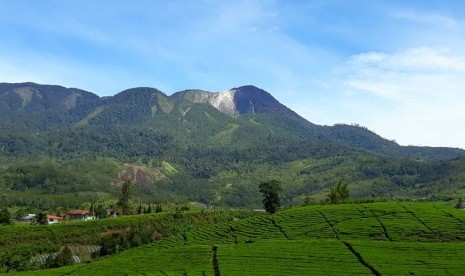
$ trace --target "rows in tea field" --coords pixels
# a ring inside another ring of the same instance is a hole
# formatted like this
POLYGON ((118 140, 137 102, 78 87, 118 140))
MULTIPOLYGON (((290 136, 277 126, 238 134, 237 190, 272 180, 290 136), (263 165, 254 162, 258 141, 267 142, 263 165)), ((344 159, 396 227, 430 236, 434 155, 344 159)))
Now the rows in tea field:
POLYGON ((224 275, 296 275, 315 274, 326 275, 419 274, 424 275, 459 274, 463 270, 461 262, 465 257, 465 212, 439 204, 425 203, 390 202, 389 203, 326 205, 292 208, 273 215, 257 214, 251 217, 223 223, 205 225, 199 228, 187 229, 180 234, 86 265, 80 265, 53 270, 44 271, 44 275, 85 274, 114 274, 213 275, 217 269, 224 275))
POLYGON ((391 202, 389 203, 356 204, 321 206, 315 206, 304 208, 289 209, 274 216, 276 223, 281 226, 290 238, 312 237, 337 237, 345 239, 364 239, 398 241, 465 241, 465 212, 448 207, 442 204, 422 203, 391 202))
POLYGON ((340 241, 336 239, 307 239, 305 240, 268 240, 250 244, 228 245, 218 247, 218 256, 219 270, 225 275, 374 275, 463 275, 463 261, 465 257, 465 244, 459 243, 391 242, 382 241, 354 240, 347 242, 340 241))
POLYGON ((465 241, 465 212, 461 210, 456 210, 441 204, 421 203, 393 203, 352 204, 313 206, 288 209, 272 216, 261 214, 237 221, 203 227, 185 232, 183 235, 164 240, 153 246, 168 247, 180 245, 208 244, 206 245, 248 243, 265 239, 282 239, 293 240, 313 238, 336 238, 345 240, 360 239, 392 241, 465 241))
POLYGON ((427 242, 413 242, 359 241, 354 240, 350 242, 356 252, 360 254, 366 262, 382 275, 464 275, 463 261, 465 258, 465 244, 454 242, 437 242, 433 243, 427 242))
POLYGON ((24 275, 183 275, 233 275, 391 275, 460 275, 463 271, 463 265, 462 261, 465 257, 465 245, 460 243, 389 242, 383 241, 350 241, 349 245, 357 252, 359 258, 350 250, 344 242, 336 239, 310 239, 304 240, 268 240, 251 243, 235 244, 224 244, 216 247, 201 245, 189 245, 157 250, 152 246, 144 246, 126 251, 117 255, 87 264, 78 265, 56 269, 30 272, 24 275))
POLYGON ((82 264, 54 269, 24 272, 14 275, 113 275, 198 275, 212 275, 211 254, 211 246, 192 246, 177 248, 178 247, 162 250, 153 250, 153 248, 148 246, 142 246, 137 248, 131 249, 110 257, 99 260, 89 264, 82 264))
POLYGON ((329 275, 336 275, 342 265, 345 271, 360 275, 370 275, 370 271, 357 262, 356 258, 347 250, 341 242, 335 240, 309 241, 279 241, 269 240, 252 244, 230 245, 224 245, 218 246, 215 254, 213 247, 201 245, 184 246, 175 248, 159 250, 153 250, 153 247, 146 246, 125 252, 113 257, 99 261, 89 265, 81 265, 51 270, 45 270, 36 275, 79 275, 123 275, 128 274, 165 275, 215 275, 215 268, 220 274, 227 275, 303 275, 320 272, 329 275))

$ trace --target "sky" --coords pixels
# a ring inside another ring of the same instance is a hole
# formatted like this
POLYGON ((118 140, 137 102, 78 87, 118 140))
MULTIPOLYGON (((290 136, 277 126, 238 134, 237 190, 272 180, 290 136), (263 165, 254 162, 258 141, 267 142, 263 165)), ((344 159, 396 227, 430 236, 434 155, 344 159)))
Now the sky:
POLYGON ((442 146, 465 148, 465 35, 465 1, 457 0, 402 1, 398 0, 327 0, 323 1, 251 0, 220 1, 98 0, 65 1, 59 0, 0 0, 0 82, 33 82, 81 88, 102 96, 113 95, 127 88, 145 86, 157 88, 169 95, 180 90, 195 88, 211 91, 223 91, 235 87, 251 84, 270 92, 275 98, 313 123, 328 125, 339 123, 362 125, 382 136, 403 145, 442 146))

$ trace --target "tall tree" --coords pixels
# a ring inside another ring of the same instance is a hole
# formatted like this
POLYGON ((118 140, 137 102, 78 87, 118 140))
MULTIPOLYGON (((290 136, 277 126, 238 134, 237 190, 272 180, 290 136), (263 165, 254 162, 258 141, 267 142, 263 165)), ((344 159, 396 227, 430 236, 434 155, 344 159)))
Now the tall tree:
POLYGON ((12 223, 12 219, 11 214, 7 208, 2 208, 0 211, 0 225, 8 225, 12 223))
POLYGON ((143 213, 143 209, 141 203, 142 202, 140 202, 137 212, 139 213, 137 214, 142 214, 143 213))
POLYGON ((4 203, 6 207, 8 202, 7 197, 7 191, 8 189, 6 181, 4 177, 0 175, 0 201, 0 205, 4 205, 2 203, 4 203))
POLYGON ((35 218, 37 224, 44 225, 48 224, 48 220, 47 213, 45 212, 41 212, 40 214, 39 212, 35 218))
POLYGON ((89 206, 89 211, 91 215, 95 215, 95 210, 94 203, 91 203, 90 208, 89 206))
POLYGON ((162 212, 162 207, 160 203, 158 203, 156 208, 155 213, 159 213, 162 212))
POLYGON ((263 198, 262 202, 266 211, 271 214, 275 213, 277 211, 281 204, 280 199, 280 194, 282 191, 281 183, 276 180, 272 180, 267 182, 262 182, 259 186, 259 190, 262 194, 263 198))
POLYGON ((327 195, 328 201, 329 202, 333 204, 340 203, 346 201, 349 197, 349 192, 348 187, 347 189, 348 183, 343 179, 342 179, 337 183, 336 187, 331 187, 330 190, 329 194, 327 195))
POLYGON ((68 265, 70 265, 74 264, 73 254, 71 250, 68 246, 66 246, 54 257, 50 256, 46 261, 45 265, 44 263, 45 268, 56 268, 68 265))
POLYGON ((456 202, 455 208, 460 209, 462 209, 464 204, 462 198, 459 198, 457 204, 456 202))
POLYGON ((132 185, 132 181, 133 180, 129 179, 123 183, 121 189, 121 194, 119 202, 118 202, 122 209, 122 213, 126 215, 129 214, 129 202, 131 194, 132 185))
POLYGON ((336 190, 340 197, 341 201, 344 201, 348 199, 349 197, 349 191, 347 187, 348 185, 347 181, 343 179, 341 179, 338 183, 336 187, 336 190))
POLYGON ((340 197, 335 187, 330 187, 330 191, 328 195, 327 194, 328 199, 327 200, 331 203, 333 204, 341 202, 340 201, 340 197))
POLYGON ((109 217, 108 216, 108 212, 104 205, 102 204, 98 204, 95 210, 95 216, 100 219, 103 218, 109 217))

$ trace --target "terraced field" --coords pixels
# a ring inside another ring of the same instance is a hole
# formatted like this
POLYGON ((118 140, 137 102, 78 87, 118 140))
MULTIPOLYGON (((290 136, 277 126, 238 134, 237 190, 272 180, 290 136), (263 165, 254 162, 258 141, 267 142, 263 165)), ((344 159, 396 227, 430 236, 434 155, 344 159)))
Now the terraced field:
POLYGON ((460 275, 464 273, 465 247, 465 211, 457 210, 438 203, 389 203, 327 205, 292 208, 273 215, 257 214, 251 217, 224 223, 205 225, 168 238, 90 263, 56 269, 30 272, 36 275, 460 275))

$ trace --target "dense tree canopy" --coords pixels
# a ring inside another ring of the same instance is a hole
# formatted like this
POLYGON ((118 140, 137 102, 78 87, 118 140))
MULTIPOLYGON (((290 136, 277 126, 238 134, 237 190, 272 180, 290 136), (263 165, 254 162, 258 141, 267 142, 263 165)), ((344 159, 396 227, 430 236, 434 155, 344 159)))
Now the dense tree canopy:
POLYGON ((271 214, 275 213, 281 205, 280 196, 280 195, 282 191, 281 183, 279 181, 275 180, 270 180, 272 181, 264 182, 260 183, 259 188, 259 189, 262 194, 263 198, 262 202, 266 211, 271 214))

